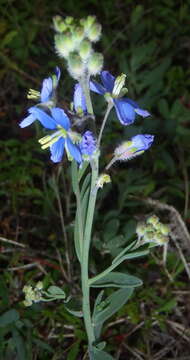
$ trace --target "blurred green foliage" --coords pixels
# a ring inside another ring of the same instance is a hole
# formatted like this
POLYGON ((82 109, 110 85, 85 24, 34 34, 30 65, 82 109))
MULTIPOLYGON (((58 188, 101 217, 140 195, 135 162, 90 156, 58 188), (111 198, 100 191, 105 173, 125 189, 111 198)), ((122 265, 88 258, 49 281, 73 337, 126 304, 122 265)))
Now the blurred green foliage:
MULTIPOLYGON (((65 309, 61 303, 55 308, 55 304, 42 305, 36 304, 26 310, 22 304, 23 296, 22 289, 25 283, 44 277, 45 285, 57 283, 75 295, 80 291, 76 284, 78 280, 78 265, 72 252, 72 238, 74 206, 69 179, 69 173, 64 166, 54 166, 50 163, 48 154, 40 150, 33 129, 19 130, 18 123, 25 115, 29 102, 26 98, 26 92, 30 87, 39 89, 42 79, 52 72, 54 66, 59 65, 62 69, 62 84, 59 90, 59 101, 62 106, 70 106, 73 82, 69 78, 65 68, 54 52, 52 21, 53 15, 83 17, 89 14, 96 15, 103 28, 103 37, 98 49, 105 54, 105 68, 114 74, 126 73, 129 95, 151 112, 152 117, 144 120, 137 120, 133 126, 122 128, 112 112, 103 142, 103 153, 106 163, 110 159, 113 149, 123 139, 140 132, 155 134, 155 143, 151 150, 141 157, 128 163, 118 164, 112 170, 112 182, 100 193, 94 233, 94 245, 91 269, 92 274, 104 269, 112 256, 116 255, 128 241, 134 238, 136 221, 150 211, 140 200, 149 196, 172 205, 183 215, 185 220, 189 223, 190 213, 188 200, 189 188, 188 170, 190 165, 190 99, 189 94, 190 80, 189 60, 187 53, 189 46, 189 19, 190 1, 161 0, 141 2, 135 1, 89 0, 85 2, 67 1, 27 0, 2 0, 0 6, 1 13, 0 26, 1 43, 0 48, 0 99, 1 103, 0 114, 1 139, 0 144, 0 212, 1 236, 24 243, 26 247, 21 250, 10 244, 2 243, 0 255, 1 261, 0 298, 1 313, 0 318, 0 358, 7 360, 14 358, 18 360, 79 359, 81 354, 85 354, 85 341, 86 337, 81 320, 73 317, 65 309), (60 215, 62 210, 64 215, 65 225, 69 235, 73 282, 68 284, 64 277, 64 248, 62 238, 60 215), (25 264, 38 263, 31 268, 22 268, 25 264), (8 269, 17 267, 21 269, 8 271, 8 269), (60 208, 60 198, 63 202, 63 209, 60 208), (103 259, 100 263, 100 252, 103 259)), ((129 265, 130 271, 144 280, 145 286, 137 291, 131 301, 118 313, 118 317, 127 317, 128 324, 105 329, 104 336, 114 354, 118 344, 118 336, 130 330, 132 326, 144 321, 145 325, 140 329, 135 337, 131 336, 127 341, 146 353, 146 338, 155 319, 160 329, 167 331, 166 319, 171 315, 176 306, 176 300, 173 294, 174 289, 185 289, 187 280, 184 272, 184 268, 176 254, 171 252, 168 256, 168 271, 176 281, 173 285, 167 278, 163 268, 158 267, 154 258, 136 260, 136 265, 129 265), (144 316, 142 312, 141 303, 145 304, 144 316)), ((93 95, 100 124, 106 104, 97 95, 93 95)), ((42 130, 36 128, 38 136, 42 130)))

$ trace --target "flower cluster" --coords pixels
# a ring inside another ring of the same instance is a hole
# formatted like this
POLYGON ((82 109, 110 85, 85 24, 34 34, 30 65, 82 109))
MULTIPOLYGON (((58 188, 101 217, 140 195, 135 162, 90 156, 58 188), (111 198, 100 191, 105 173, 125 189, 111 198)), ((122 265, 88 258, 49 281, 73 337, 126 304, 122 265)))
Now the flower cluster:
MULTIPOLYGON (((60 79, 61 74, 60 69, 56 66, 55 74, 43 80, 40 92, 32 89, 28 91, 28 98, 37 101, 37 104, 28 109, 28 116, 23 119, 20 124, 21 129, 30 125, 35 121, 39 121, 44 128, 50 131, 47 135, 39 139, 42 149, 50 148, 51 159, 54 163, 59 163, 62 159, 65 152, 69 161, 74 159, 79 165, 84 161, 90 161, 94 156, 99 156, 100 152, 99 146, 105 122, 103 121, 97 142, 94 135, 90 129, 85 129, 84 133, 81 133, 82 126, 86 118, 93 117, 93 113, 92 106, 89 107, 90 90, 104 96, 108 104, 109 110, 114 107, 118 118, 121 124, 126 126, 132 124, 135 120, 137 114, 145 118, 150 115, 148 111, 143 109, 134 101, 124 96, 128 90, 125 86, 126 74, 115 77, 108 71, 101 71, 100 76, 102 84, 90 79, 90 76, 99 73, 102 67, 103 60, 100 61, 100 54, 94 52, 91 44, 99 40, 101 33, 101 27, 94 16, 88 16, 87 19, 83 19, 76 21, 71 17, 62 18, 59 16, 54 17, 54 27, 56 32, 55 39, 55 44, 57 52, 60 56, 65 58, 68 63, 69 71, 76 80, 80 81, 75 84, 72 107, 71 116, 57 105, 57 89, 60 79), (77 132, 73 129, 77 128, 77 132)), ((129 160, 136 156, 141 154, 151 146, 154 138, 154 135, 144 134, 135 135, 130 141, 125 141, 115 149, 113 158, 106 168, 107 170, 116 160, 129 160)))
POLYGON ((25 306, 30 306, 34 303, 40 302, 42 299, 42 293, 43 285, 41 281, 40 281, 35 285, 37 286, 33 287, 30 285, 25 285, 23 289, 24 295, 25 293, 25 298, 24 302, 23 302, 25 306))
POLYGON ((78 21, 74 20, 74 18, 70 17, 63 18, 59 16, 55 16, 53 20, 54 24, 54 28, 56 32, 55 39, 55 44, 56 52, 60 57, 65 59, 67 63, 69 73, 73 78, 78 80, 86 74, 95 75, 101 71, 103 64, 103 58, 102 54, 94 51, 92 47, 92 43, 96 42, 100 39, 101 33, 101 26, 96 20, 96 16, 89 16, 85 19, 82 19, 78 21))
POLYGON ((141 222, 137 225, 136 232, 138 236, 138 240, 142 243, 140 244, 149 243, 153 243, 160 246, 168 243, 170 230, 168 226, 160 222, 159 218, 155 215, 153 215, 146 220, 146 222, 141 222))
MULTIPOLYGON (((83 156, 85 159, 85 155, 92 156, 94 151, 96 150, 96 141, 92 133, 88 131, 81 135, 71 129, 71 122, 68 116, 64 110, 56 106, 56 98, 55 94, 60 76, 60 70, 56 67, 56 74, 55 78, 51 77, 48 78, 43 81, 41 91, 36 99, 41 99, 41 102, 36 105, 28 109, 29 115, 21 121, 20 126, 22 128, 29 126, 35 121, 38 120, 45 129, 54 130, 51 134, 39 139, 42 149, 50 148, 51 155, 51 159, 55 164, 62 160, 65 150, 69 160, 75 159, 80 164, 83 160, 83 156)), ((74 92, 73 104, 75 112, 83 115, 87 113, 85 99, 80 85, 76 84, 74 92)))

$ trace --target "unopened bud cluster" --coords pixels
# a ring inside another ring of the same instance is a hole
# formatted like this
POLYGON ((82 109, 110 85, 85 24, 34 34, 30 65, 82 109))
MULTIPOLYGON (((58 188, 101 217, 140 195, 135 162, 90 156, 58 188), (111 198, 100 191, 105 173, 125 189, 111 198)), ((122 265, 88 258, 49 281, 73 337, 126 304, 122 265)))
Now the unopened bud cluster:
POLYGON ((161 246, 167 244, 169 240, 169 234, 170 230, 168 226, 160 222, 159 218, 155 215, 153 215, 146 220, 146 222, 141 222, 137 225, 136 232, 138 236, 138 238, 141 242, 141 244, 148 243, 154 243, 161 246))
POLYGON ((33 287, 30 285, 25 285, 23 289, 24 295, 25 293, 25 298, 24 302, 23 302, 25 306, 30 306, 34 303, 36 303, 42 300, 42 293, 43 285, 41 281, 40 281, 35 285, 37 286, 33 287))
POLYGON ((94 51, 91 44, 96 42, 100 39, 101 33, 101 26, 96 20, 96 16, 89 16, 85 19, 77 21, 72 17, 67 17, 64 19, 58 15, 53 18, 54 28, 56 32, 55 39, 55 47, 58 55, 63 58, 67 61, 68 69, 70 73, 73 78, 79 80, 84 73, 88 73, 90 75, 94 75, 98 74, 101 70, 103 65, 103 55, 94 51))

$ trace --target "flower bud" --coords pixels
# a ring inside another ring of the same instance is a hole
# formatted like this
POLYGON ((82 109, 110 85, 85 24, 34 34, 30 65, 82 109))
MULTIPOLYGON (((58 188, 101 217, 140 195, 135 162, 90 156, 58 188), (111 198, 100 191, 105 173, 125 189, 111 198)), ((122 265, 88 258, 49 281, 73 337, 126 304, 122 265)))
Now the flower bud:
POLYGON ((60 57, 68 58, 69 54, 74 50, 75 46, 74 42, 71 35, 69 34, 56 34, 55 37, 55 47, 57 52, 60 57))
POLYGON ((100 38, 101 34, 101 30, 102 28, 100 24, 98 23, 96 23, 92 25, 87 34, 88 39, 92 42, 97 42, 100 38))
POLYGON ((161 222, 160 227, 160 231, 163 235, 168 236, 169 232, 170 232, 170 228, 165 224, 162 224, 161 222))
POLYGON ((96 187, 98 188, 102 188, 105 183, 110 183, 111 181, 111 179, 109 175, 105 173, 103 174, 101 174, 98 179, 96 183, 96 187))
POLYGON ((154 234, 154 242, 159 245, 163 245, 168 243, 169 239, 168 237, 163 235, 162 233, 158 232, 154 234))
POLYGON ((148 225, 146 225, 146 232, 148 232, 155 231, 154 227, 150 224, 148 225))
POLYGON ((152 233, 150 230, 148 233, 147 231, 144 235, 143 240, 145 242, 154 242, 154 238, 155 234, 152 230, 152 233))
POLYGON ((84 26, 85 32, 88 32, 89 30, 96 21, 96 17, 94 16, 90 16, 90 15, 85 19, 81 19, 81 24, 84 26))
POLYGON ((84 59, 84 61, 88 59, 92 51, 92 47, 90 41, 86 40, 84 40, 80 43, 79 50, 79 54, 82 59, 83 61, 84 59))
POLYGON ((154 226, 159 223, 159 218, 155 215, 153 215, 147 219, 147 224, 150 224, 154 226))
POLYGON ((70 25, 73 23, 74 18, 70 16, 67 16, 65 19, 65 24, 70 25))
POLYGON ((144 236, 144 235, 146 232, 146 224, 143 222, 141 222, 137 224, 136 231, 137 235, 140 237, 144 236))
POLYGON ((53 23, 55 31, 56 31, 60 33, 64 32, 65 30, 66 32, 67 27, 62 17, 57 15, 58 16, 54 16, 53 19, 53 23))
POLYGON ((42 290, 43 288, 43 282, 42 281, 38 281, 36 285, 36 289, 38 290, 42 290))
POLYGON ((113 97, 118 98, 120 95, 122 89, 123 89, 125 83, 126 75, 124 74, 122 74, 116 78, 114 84, 113 90, 112 93, 113 97))
POLYGON ((74 79, 79 80, 82 75, 83 75, 84 71, 84 66, 82 61, 79 55, 75 54, 71 54, 68 59, 68 69, 71 75, 74 79))
POLYGON ((73 32, 72 31, 73 40, 75 44, 76 49, 78 46, 84 38, 85 34, 84 32, 84 28, 82 26, 78 26, 78 28, 77 26, 73 32))
POLYGON ((115 160, 115 161, 118 160, 124 161, 125 160, 129 160, 138 155, 142 154, 145 151, 139 151, 133 146, 133 142, 131 141, 126 141, 121 144, 121 145, 116 148, 114 152, 115 160))
POLYGON ((102 70, 103 64, 103 55, 100 53, 94 52, 91 56, 89 60, 87 65, 88 69, 90 75, 97 75, 102 70))

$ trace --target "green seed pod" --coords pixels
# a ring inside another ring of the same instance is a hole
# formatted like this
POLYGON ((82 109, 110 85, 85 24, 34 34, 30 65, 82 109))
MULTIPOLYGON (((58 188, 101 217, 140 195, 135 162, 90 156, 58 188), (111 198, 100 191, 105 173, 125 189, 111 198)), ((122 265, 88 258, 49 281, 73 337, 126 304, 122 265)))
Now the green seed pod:
POLYGON ((79 80, 83 74, 84 72, 84 66, 82 61, 79 55, 74 53, 70 55, 68 59, 68 70, 71 75, 74 79, 79 80))
POLYGON ((84 40, 80 43, 79 50, 79 54, 83 61, 84 59, 84 61, 87 60, 89 58, 92 51, 92 48, 91 44, 89 40, 86 39, 84 40))
POLYGON ((88 31, 87 34, 88 39, 92 42, 96 42, 100 39, 102 27, 101 26, 99 23, 96 23, 92 25, 88 31))
POLYGON ((88 67, 89 74, 91 75, 95 75, 99 73, 102 69, 103 65, 103 55, 100 53, 94 52, 90 57, 88 63, 87 67, 88 67))
POLYGON ((53 19, 53 23, 55 31, 59 32, 60 33, 64 32, 65 30, 66 32, 67 26, 64 21, 62 17, 57 15, 58 16, 54 16, 53 19))

